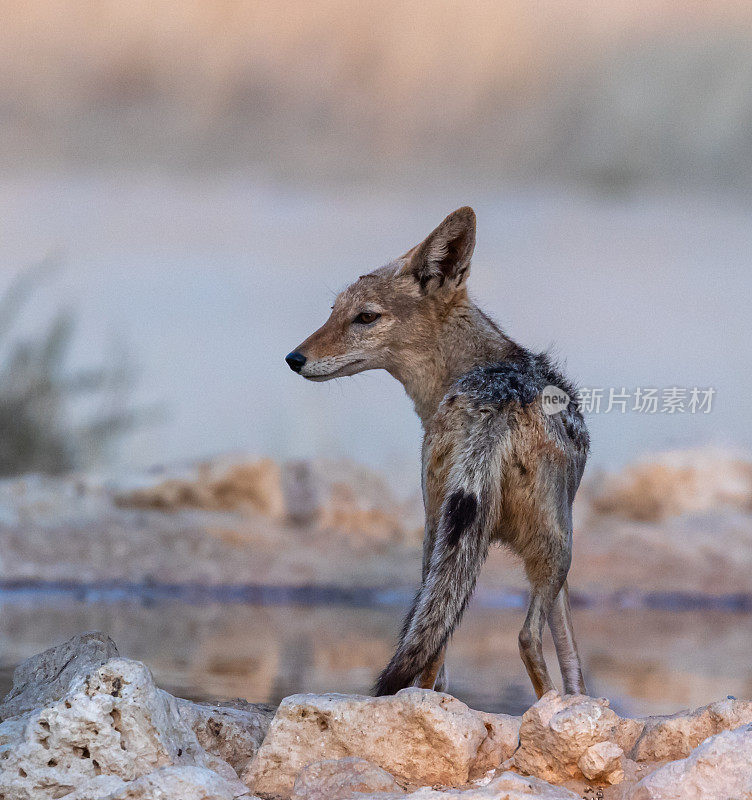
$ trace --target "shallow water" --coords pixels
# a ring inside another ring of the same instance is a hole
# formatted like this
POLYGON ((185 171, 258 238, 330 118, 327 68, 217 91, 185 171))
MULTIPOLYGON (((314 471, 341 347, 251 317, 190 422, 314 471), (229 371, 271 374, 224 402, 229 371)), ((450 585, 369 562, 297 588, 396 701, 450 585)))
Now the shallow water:
MULTIPOLYGON (((0 675, 4 692, 9 686, 11 669, 18 661, 84 630, 103 630, 114 638, 123 656, 145 661, 153 671, 158 684, 176 694, 199 699, 241 697, 254 702, 278 702, 283 696, 302 691, 368 693, 379 667, 387 662, 404 608, 401 598, 385 596, 378 608, 350 603, 330 595, 317 605, 311 591, 303 603, 267 596, 267 604, 170 600, 144 595, 140 599, 115 592, 76 599, 75 593, 5 592, 0 610, 0 675)), ((610 697, 613 707, 626 714, 669 713, 731 695, 746 697, 752 695, 752 668, 748 656, 752 619, 751 613, 696 610, 672 611, 604 605, 575 609, 575 622, 589 693, 610 697)), ((512 593, 507 607, 494 607, 482 598, 472 606, 453 639, 448 660, 452 692, 475 708, 520 714, 534 699, 517 650, 517 633, 525 611, 512 593)), ((555 656, 549 642, 546 659, 554 669, 555 656)))

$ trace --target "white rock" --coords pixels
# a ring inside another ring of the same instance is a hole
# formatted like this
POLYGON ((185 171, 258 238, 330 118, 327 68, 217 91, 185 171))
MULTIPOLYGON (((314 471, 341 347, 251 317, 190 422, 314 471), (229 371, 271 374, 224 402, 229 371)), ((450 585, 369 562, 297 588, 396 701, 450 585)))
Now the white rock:
POLYGON ((119 786, 114 783, 120 779, 109 776, 101 776, 75 791, 72 795, 65 795, 66 800, 234 800, 241 797, 245 800, 249 800, 249 795, 232 783, 221 777, 214 772, 200 767, 188 766, 172 766, 162 768, 129 782, 119 781, 119 786))
POLYGON ((691 712, 683 712, 670 716, 649 718, 645 724, 644 730, 630 755, 635 761, 663 761, 679 759, 687 756, 702 742, 709 737, 727 730, 732 730, 746 724, 752 723, 752 702, 727 698, 691 712))
POLYGON ((470 779, 481 777, 490 770, 498 768, 501 764, 513 755, 518 745, 521 718, 504 714, 494 714, 483 712, 476 712, 486 728, 487 736, 481 744, 470 772, 470 779))
POLYGON ((295 782, 292 794, 292 800, 348 800, 355 793, 403 793, 402 789, 392 775, 368 761, 358 758, 335 759, 316 762, 305 767, 298 776, 295 782))
POLYGON ((238 774, 242 773, 258 750, 276 710, 270 706, 241 703, 237 705, 225 704, 196 703, 177 698, 177 706, 180 717, 196 734, 199 744, 208 752, 220 757, 229 763, 238 774))
POLYGON ((26 660, 14 670, 12 689, 0 705, 0 721, 35 709, 60 699, 68 693, 72 684, 82 673, 95 669, 118 655, 115 643, 103 633, 90 632, 75 636, 59 646, 53 647, 26 660))
POLYGON ((122 790, 128 784, 117 776, 111 775, 99 775, 78 785, 77 789, 65 796, 65 800, 102 800, 111 796, 122 790))
POLYGON ((554 786, 534 777, 526 777, 510 772, 505 772, 482 787, 470 787, 463 789, 438 790, 429 788, 423 788, 405 795, 383 794, 357 795, 358 800, 581 800, 578 795, 562 787, 554 786))
POLYGON ((629 800, 745 800, 752 797, 752 725, 746 725, 739 729, 718 734, 705 741, 686 758, 668 763, 640 781, 628 796, 629 800))
POLYGON ((534 775, 544 780, 559 783, 572 778, 582 778, 582 773, 578 762, 590 747, 602 742, 615 742, 623 751, 632 747, 643 727, 643 723, 634 720, 621 718, 609 708, 607 700, 573 695, 562 696, 552 690, 545 695, 523 715, 520 731, 520 746, 514 756, 515 767, 525 774, 534 775))
POLYGON ((316 761, 356 756, 377 765, 400 780, 417 785, 433 784, 460 785, 467 782, 479 748, 487 735, 487 729, 478 714, 451 696, 410 687, 393 696, 377 698, 331 694, 327 695, 294 695, 283 700, 270 726, 266 737, 254 760, 241 777, 256 794, 289 797, 297 776, 306 765, 316 761))
POLYGON ((600 781, 604 780, 611 784, 619 783, 624 777, 622 766, 623 750, 612 741, 601 741, 589 747, 578 761, 578 766, 585 777, 589 780, 600 781))
POLYGON ((212 770, 241 790, 236 774, 229 763, 201 748, 193 730, 181 719, 176 699, 157 688, 148 669, 138 662, 115 658, 94 671, 82 670, 72 679, 66 697, 43 708, 7 720, 0 725, 0 796, 5 800, 40 800, 60 797, 102 774, 115 776, 130 782, 160 767, 171 765, 197 766, 212 770))

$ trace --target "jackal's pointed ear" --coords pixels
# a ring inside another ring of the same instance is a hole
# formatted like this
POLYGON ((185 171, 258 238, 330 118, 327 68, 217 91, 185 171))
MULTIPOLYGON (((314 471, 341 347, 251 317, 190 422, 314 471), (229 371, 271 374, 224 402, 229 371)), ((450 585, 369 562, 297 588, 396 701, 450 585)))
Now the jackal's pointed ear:
POLYGON ((465 281, 468 275, 475 242, 476 217, 472 208, 465 206, 453 212, 421 243, 406 253, 404 272, 413 275, 420 285, 421 290, 426 293, 442 287, 458 287, 465 281))

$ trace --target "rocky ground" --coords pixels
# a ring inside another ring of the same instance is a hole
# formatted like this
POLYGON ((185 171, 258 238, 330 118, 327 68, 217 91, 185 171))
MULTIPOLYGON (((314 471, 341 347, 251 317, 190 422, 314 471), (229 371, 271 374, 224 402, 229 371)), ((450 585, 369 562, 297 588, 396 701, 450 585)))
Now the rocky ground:
MULTIPOLYGON (((109 480, 89 475, 49 478, 29 476, 0 483, 0 579, 7 581, 46 580, 83 582, 102 581, 200 582, 207 584, 257 583, 292 586, 317 585, 413 587, 420 572, 422 509, 417 491, 406 500, 396 499, 385 479, 353 464, 324 462, 277 463, 237 458, 109 480)), ((569 582, 575 592, 653 591, 719 593, 748 592, 752 552, 752 462, 720 451, 692 451, 655 456, 615 474, 588 474, 575 503, 575 554, 569 582)), ((479 591, 526 586, 520 569, 506 552, 495 550, 481 576, 479 591)))
MULTIPOLYGON (((124 652, 147 663, 163 686, 178 695, 206 700, 239 696, 276 703, 293 692, 366 692, 392 650, 402 608, 408 604, 420 573, 422 510, 417 495, 400 501, 383 477, 351 464, 316 461, 278 464, 264 459, 230 458, 114 479, 87 475, 47 478, 31 476, 0 482, 0 694, 9 688, 12 670, 22 659, 82 630, 103 628, 116 636, 124 652), (171 594, 175 583, 188 592, 171 594)), ((576 502, 575 554, 571 577, 578 640, 590 691, 609 696, 614 709, 631 716, 662 713, 701 705, 728 693, 749 698, 752 685, 749 658, 752 551, 752 467, 749 461, 718 450, 665 454, 611 474, 588 474, 576 502)), ((475 707, 518 714, 532 702, 529 683, 518 655, 517 636, 523 613, 525 580, 518 565, 503 550, 494 550, 482 572, 474 603, 454 637, 450 655, 451 691, 475 707)))
POLYGON ((253 800, 456 800, 561 800, 583 798, 614 800, 722 800, 752 797, 752 703, 730 697, 700 709, 671 716, 633 719, 615 714, 606 699, 548 693, 520 717, 475 711, 449 695, 410 688, 393 697, 375 698, 341 694, 289 696, 275 709, 246 703, 202 704, 179 699, 156 687, 148 669, 141 663, 120 657, 114 643, 105 634, 87 633, 29 659, 16 669, 13 688, 0 706, 0 796, 6 800, 253 800))

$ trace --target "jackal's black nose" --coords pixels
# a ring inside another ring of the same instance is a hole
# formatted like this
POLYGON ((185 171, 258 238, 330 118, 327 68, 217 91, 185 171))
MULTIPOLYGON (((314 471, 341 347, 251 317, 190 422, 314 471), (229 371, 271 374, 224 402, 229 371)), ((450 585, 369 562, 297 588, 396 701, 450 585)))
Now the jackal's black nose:
POLYGON ((292 370, 299 373, 306 362, 306 357, 296 350, 286 355, 285 360, 292 370))

